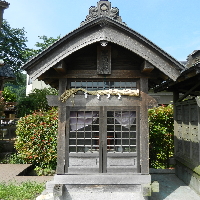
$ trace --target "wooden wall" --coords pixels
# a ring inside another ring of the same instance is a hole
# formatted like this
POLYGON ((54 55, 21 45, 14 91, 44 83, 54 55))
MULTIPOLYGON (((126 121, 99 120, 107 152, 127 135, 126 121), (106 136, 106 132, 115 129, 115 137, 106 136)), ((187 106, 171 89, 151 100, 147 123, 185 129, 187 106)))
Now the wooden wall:
MULTIPOLYGON (((97 46, 101 46, 100 45, 99 43, 95 43, 80 50, 76 52, 70 56, 65 59, 64 61, 67 67, 67 70, 96 70, 97 68, 97 46)), ((128 70, 136 70, 140 69, 141 64, 145 61, 144 60, 135 54, 128 50, 124 48, 114 44, 109 44, 111 47, 111 54, 112 70, 121 70, 119 69, 128 70)))
POLYGON ((176 103, 176 107, 175 126, 175 156, 186 161, 191 162, 191 165, 195 165, 195 166, 200 164, 200 154, 199 150, 200 138, 200 125, 199 127, 200 119, 200 109, 197 104, 195 100, 187 100, 189 101, 185 101, 178 103, 176 103))
POLYGON ((195 100, 187 100, 185 101, 179 102, 175 104, 175 111, 174 115, 175 121, 174 125, 175 141, 175 149, 176 169, 176 173, 178 177, 193 188, 200 194, 200 108, 195 100))

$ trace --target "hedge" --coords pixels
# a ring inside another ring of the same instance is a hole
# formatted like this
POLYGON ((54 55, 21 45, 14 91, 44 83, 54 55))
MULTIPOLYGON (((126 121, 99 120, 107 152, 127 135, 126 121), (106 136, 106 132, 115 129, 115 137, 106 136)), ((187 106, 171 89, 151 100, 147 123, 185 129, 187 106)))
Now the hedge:
POLYGON ((172 104, 167 106, 163 105, 163 106, 156 107, 152 109, 149 109, 149 136, 150 144, 149 148, 150 152, 150 167, 155 168, 168 168, 170 167, 169 162, 170 157, 172 157, 174 152, 174 125, 173 112, 173 108, 172 104))
POLYGON ((56 108, 52 108, 51 110, 45 112, 39 111, 41 112, 34 112, 33 114, 20 118, 18 122, 16 131, 17 139, 15 143, 15 147, 18 153, 17 154, 18 158, 22 159, 27 163, 31 163, 38 167, 45 168, 56 169, 57 151, 57 139, 58 117, 58 113, 56 108))

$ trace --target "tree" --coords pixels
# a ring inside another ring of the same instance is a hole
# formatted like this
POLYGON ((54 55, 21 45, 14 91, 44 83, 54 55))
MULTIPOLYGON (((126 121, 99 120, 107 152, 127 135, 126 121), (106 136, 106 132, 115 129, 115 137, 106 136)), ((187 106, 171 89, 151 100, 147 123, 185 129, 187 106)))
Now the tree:
POLYGON ((11 28, 9 23, 5 20, 3 20, 2 28, 0 34, 0 59, 3 59, 5 63, 11 67, 15 74, 16 73, 21 72, 21 68, 23 64, 27 61, 28 57, 28 54, 27 54, 30 49, 28 49, 26 45, 27 39, 25 36, 25 32, 24 28, 20 29, 21 28, 11 28))
POLYGON ((46 88, 42 89, 35 89, 27 96, 23 97, 18 100, 17 111, 17 116, 19 117, 23 117, 27 115, 31 114, 35 111, 48 111, 51 107, 50 105, 49 107, 46 97, 46 95, 57 95, 58 93, 58 91, 54 88, 46 88))
POLYGON ((44 41, 40 42, 36 42, 35 47, 36 45, 37 49, 31 49, 27 47, 26 42, 28 41, 25 35, 25 33, 26 33, 24 28, 20 29, 21 28, 11 28, 10 24, 5 20, 3 20, 2 29, 0 33, 0 59, 3 59, 5 63, 11 67, 15 73, 21 72, 21 68, 25 62, 33 56, 35 56, 40 53, 51 45, 59 39, 60 39, 60 35, 56 38, 50 37, 45 36, 45 35, 41 36, 37 36, 40 37, 38 38, 44 41))
POLYGON ((28 51, 27 54, 29 57, 35 56, 40 53, 46 49, 51 45, 57 41, 57 40, 61 38, 60 36, 56 37, 58 38, 48 37, 44 35, 42 36, 38 36, 39 38, 40 39, 44 41, 40 42, 36 42, 35 46, 39 49, 29 49, 29 53, 28 51))
MULTIPOLYGON (((13 91, 16 93, 20 93, 20 97, 25 96, 26 79, 25 77, 26 75, 22 73, 22 67, 24 63, 28 61, 31 57, 35 56, 44 50, 49 46, 59 39, 60 39, 60 36, 54 39, 53 37, 42 36, 38 36, 40 40, 44 40, 42 42, 38 42, 34 45, 38 48, 36 49, 31 49, 27 47, 26 42, 28 41, 25 35, 26 33, 24 28, 11 28, 10 24, 5 20, 3 22, 2 29, 0 33, 0 59, 3 59, 6 65, 10 66, 14 73, 15 73, 16 79, 15 81, 11 83, 11 82, 5 84, 6 87, 9 86, 7 89, 7 94, 9 90, 10 95, 13 91)), ((18 99, 18 95, 17 95, 17 101, 18 99)))
POLYGON ((3 59, 5 64, 9 66, 13 71, 16 77, 16 79, 13 84, 16 85, 23 85, 24 83, 24 79, 21 68, 24 63, 28 60, 30 50, 26 45, 27 39, 25 35, 26 32, 25 32, 24 28, 20 29, 21 28, 11 28, 10 24, 5 20, 3 20, 2 28, 0 34, 0 59, 3 59))

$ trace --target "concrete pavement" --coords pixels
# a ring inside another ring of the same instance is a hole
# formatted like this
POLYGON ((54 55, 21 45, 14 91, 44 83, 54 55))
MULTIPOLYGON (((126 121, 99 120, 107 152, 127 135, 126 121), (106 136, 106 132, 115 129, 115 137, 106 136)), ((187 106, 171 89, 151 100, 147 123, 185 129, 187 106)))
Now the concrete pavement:
MULTIPOLYGON (((160 186, 160 192, 158 193, 153 193, 149 200, 200 200, 200 195, 199 195, 176 176, 173 171, 161 170, 150 170, 152 181, 158 181, 160 186)), ((51 176, 18 176, 19 174, 23 174, 23 173, 27 168, 31 166, 31 165, 6 164, 5 164, 0 164, 0 182, 4 182, 15 181, 18 183, 26 181, 33 181, 40 182, 40 183, 49 181, 53 179, 53 177, 51 176)))

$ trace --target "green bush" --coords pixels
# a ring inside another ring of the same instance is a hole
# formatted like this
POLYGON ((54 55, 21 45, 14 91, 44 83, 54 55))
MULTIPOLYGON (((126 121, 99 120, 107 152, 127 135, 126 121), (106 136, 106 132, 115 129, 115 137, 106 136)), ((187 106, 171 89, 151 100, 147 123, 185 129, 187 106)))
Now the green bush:
POLYGON ((16 94, 12 87, 8 86, 6 87, 5 87, 2 93, 2 97, 4 98, 4 101, 9 102, 16 102, 16 94))
POLYGON ((51 110, 43 112, 42 111, 33 113, 33 114, 20 118, 17 124, 16 134, 17 138, 15 143, 15 147, 17 151, 17 155, 18 159, 21 159, 27 163, 30 163, 42 168, 54 169, 56 168, 57 150, 57 139, 58 117, 58 113, 56 108, 52 108, 51 110))
POLYGON ((23 84, 19 85, 12 82, 8 82, 4 84, 4 88, 2 93, 4 98, 6 102, 18 102, 19 99, 26 96, 26 79, 25 79, 23 84))
POLYGON ((33 92, 28 95, 28 96, 20 98, 17 104, 17 116, 19 117, 23 117, 26 115, 32 114, 33 112, 38 111, 46 111, 50 109, 51 107, 50 105, 49 107, 46 97, 46 95, 57 95, 58 93, 56 89, 52 88, 45 88, 43 89, 34 89, 33 92))
POLYGON ((53 176, 55 174, 55 170, 54 170, 50 168, 44 168, 36 166, 34 170, 38 176, 53 176))
POLYGON ((17 153, 13 153, 11 154, 9 153, 5 155, 5 156, 0 163, 3 164, 25 164, 28 162, 26 162, 21 158, 19 157, 17 153))
POLYGON ((155 168, 169 168, 169 158, 173 156, 174 148, 174 126, 173 111, 173 107, 172 105, 164 106, 165 105, 150 109, 149 110, 149 119, 150 149, 150 167, 155 168))

